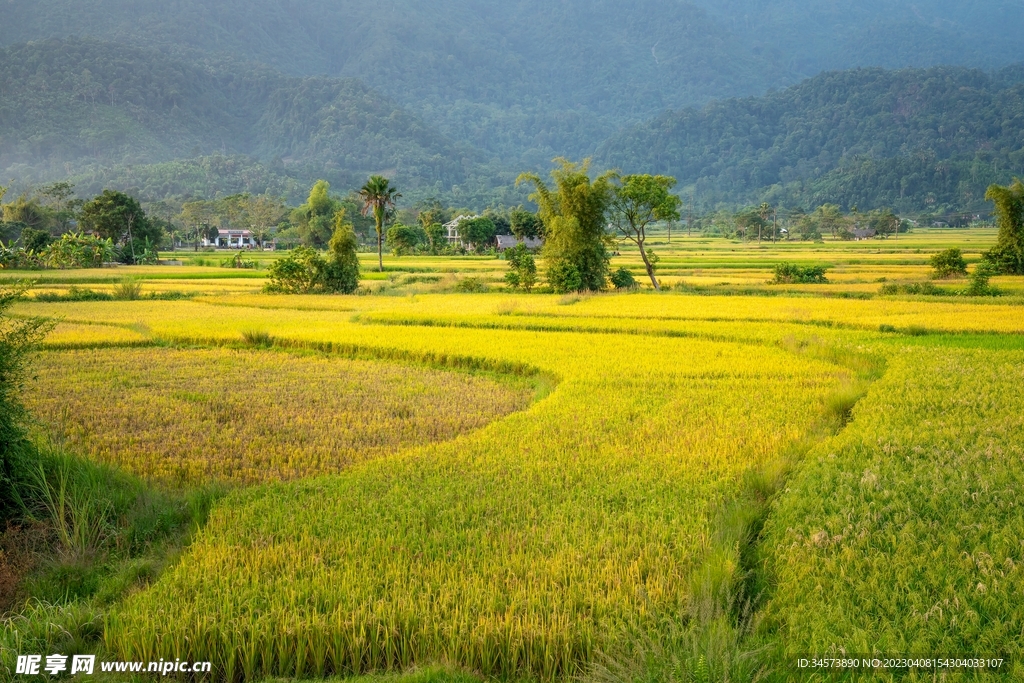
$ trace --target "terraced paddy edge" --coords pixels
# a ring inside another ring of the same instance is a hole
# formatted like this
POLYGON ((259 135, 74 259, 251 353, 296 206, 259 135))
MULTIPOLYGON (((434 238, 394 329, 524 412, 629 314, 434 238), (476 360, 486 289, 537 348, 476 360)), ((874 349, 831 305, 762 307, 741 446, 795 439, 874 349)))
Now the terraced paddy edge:
MULTIPOLYGON (((747 472, 770 463, 819 416, 824 399, 849 377, 845 370, 768 346, 607 335, 546 334, 367 327, 318 313, 320 329, 304 328, 278 310, 274 336, 303 329, 301 337, 530 362, 563 378, 546 401, 460 440, 361 465, 337 476, 240 491, 214 511, 209 525, 174 571, 107 617, 106 640, 119 655, 211 658, 226 677, 400 668, 416 662, 445 661, 488 673, 527 673, 549 678, 573 673, 624 624, 647 630, 684 613, 691 575, 710 542, 714 513, 747 472), (634 353, 645 362, 622 363, 634 353)), ((198 307, 223 319, 213 329, 226 338, 266 321, 264 311, 198 307)), ((183 333, 194 322, 151 317, 146 322, 156 331, 183 333)))
POLYGON ((764 535, 765 568, 774 581, 767 622, 782 650, 783 670, 792 675, 795 658, 812 654, 892 654, 1005 658, 1008 665, 995 675, 952 673, 942 680, 1024 680, 1024 508, 1020 505, 1024 483, 1024 349, 1017 338, 1017 350, 955 347, 899 346, 890 355, 890 370, 855 409, 852 426, 815 450, 773 510, 764 535))
MULTIPOLYGON (((406 365, 253 349, 104 348, 41 353, 36 364, 37 378, 27 390, 26 401, 33 414, 75 452, 152 480, 188 485, 216 482, 255 483, 337 472, 361 461, 390 454, 412 446, 450 439, 528 406, 534 387, 525 379, 504 378, 500 380, 406 365)), ((62 337, 80 330, 57 330, 62 337)))

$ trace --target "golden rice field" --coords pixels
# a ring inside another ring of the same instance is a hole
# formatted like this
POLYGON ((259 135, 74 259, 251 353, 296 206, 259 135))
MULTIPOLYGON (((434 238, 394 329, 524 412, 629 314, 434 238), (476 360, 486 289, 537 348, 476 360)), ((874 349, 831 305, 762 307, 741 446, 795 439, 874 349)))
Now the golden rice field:
POLYGON ((73 450, 96 460, 157 480, 189 484, 216 481, 251 483, 295 479, 310 475, 340 472, 355 463, 393 453, 410 446, 450 439, 524 407, 530 400, 530 387, 458 373, 309 354, 299 355, 264 350, 220 349, 105 348, 42 353, 36 367, 37 377, 28 392, 30 411, 73 450))
MULTIPOLYGON (((504 680, 561 680, 619 671, 614 680, 799 680, 796 657, 813 654, 1002 656, 1008 664, 990 677, 961 672, 879 675, 880 680, 1021 680, 1024 676, 1024 392, 1024 307, 1017 298, 893 297, 839 298, 820 288, 765 296, 641 292, 579 296, 500 293, 457 294, 409 288, 374 297, 271 296, 199 282, 203 296, 177 301, 24 302, 16 313, 56 320, 26 400, 79 453, 177 487, 210 478, 237 483, 175 563, 154 581, 105 609, 103 647, 118 659, 212 660, 217 681, 344 676, 438 665, 504 680), (759 586, 745 609, 728 601, 743 586, 759 586), (254 330, 273 346, 245 345, 254 330)), ((928 252, 948 245, 947 230, 869 245, 762 245, 795 260, 842 262, 842 281, 926 278, 928 252)), ((760 251, 721 240, 697 244, 664 257, 684 277, 723 278, 733 269, 767 290, 760 251)), ((494 260, 405 257, 387 262, 426 272, 501 278, 494 260)), ((968 255, 982 252, 992 234, 971 234, 968 255)))

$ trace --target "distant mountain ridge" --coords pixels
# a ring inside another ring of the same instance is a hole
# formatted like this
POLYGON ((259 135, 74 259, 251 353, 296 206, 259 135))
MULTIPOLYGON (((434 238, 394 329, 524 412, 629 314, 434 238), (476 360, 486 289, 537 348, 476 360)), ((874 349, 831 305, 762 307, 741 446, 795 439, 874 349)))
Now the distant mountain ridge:
POLYGON ((405 185, 449 187, 465 181, 468 171, 485 159, 478 151, 450 140, 396 104, 355 79, 285 76, 269 68, 235 64, 191 64, 155 51, 85 39, 43 41, 0 49, 0 174, 39 179, 94 172, 97 167, 140 166, 211 154, 248 156, 276 165, 281 173, 310 177, 333 176, 351 185, 369 173, 386 171, 405 185))
POLYGON ((1024 24, 1024 3, 1007 0, 737 0, 565 0, 554 3, 543 0, 438 0, 428 3, 406 0, 8 0, 0 5, 0 44, 9 45, 34 40, 80 36, 171 50, 192 61, 213 56, 261 63, 295 76, 357 77, 450 138, 483 150, 502 161, 538 167, 556 155, 583 156, 622 126, 638 123, 663 111, 728 97, 761 94, 773 87, 785 87, 822 71, 866 66, 899 67, 956 64, 992 69, 1024 59, 1024 45, 1013 28, 1024 24))
POLYGON ((604 143, 596 157, 602 165, 630 171, 672 174, 707 206, 768 201, 795 206, 813 206, 827 202, 868 209, 887 205, 909 211, 943 210, 958 211, 985 209, 984 190, 991 182, 1005 182, 1024 172, 1024 66, 1017 65, 994 73, 956 67, 899 70, 863 69, 822 74, 790 88, 761 97, 716 101, 704 107, 670 112, 620 133, 604 143))

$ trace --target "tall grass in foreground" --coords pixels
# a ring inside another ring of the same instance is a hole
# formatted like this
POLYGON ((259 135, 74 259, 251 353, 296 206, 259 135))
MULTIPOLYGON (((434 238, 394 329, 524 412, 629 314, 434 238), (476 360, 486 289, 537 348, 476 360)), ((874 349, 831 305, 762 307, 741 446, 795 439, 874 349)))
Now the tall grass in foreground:
MULTIPOLYGON (((886 654, 1006 657, 1008 665, 991 679, 978 673, 980 679, 1022 680, 1024 669, 1024 492, 1024 352, 917 347, 894 353, 889 372, 856 409, 852 426, 815 450, 776 507, 768 523, 763 546, 765 566, 774 585, 766 614, 766 630, 777 641, 779 671, 793 673, 795 657, 808 654, 886 654)), ((949 671, 943 680, 975 680, 975 674, 949 671)))

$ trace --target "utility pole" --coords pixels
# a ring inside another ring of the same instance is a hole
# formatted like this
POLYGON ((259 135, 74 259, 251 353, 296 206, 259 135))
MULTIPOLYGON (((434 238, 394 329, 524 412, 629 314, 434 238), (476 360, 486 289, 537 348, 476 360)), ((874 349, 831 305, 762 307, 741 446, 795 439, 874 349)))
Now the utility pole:
POLYGON ((777 222, 777 208, 773 208, 773 244, 777 243, 777 233, 778 229, 777 222))

